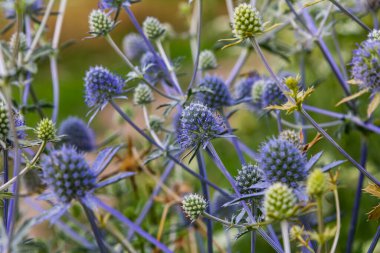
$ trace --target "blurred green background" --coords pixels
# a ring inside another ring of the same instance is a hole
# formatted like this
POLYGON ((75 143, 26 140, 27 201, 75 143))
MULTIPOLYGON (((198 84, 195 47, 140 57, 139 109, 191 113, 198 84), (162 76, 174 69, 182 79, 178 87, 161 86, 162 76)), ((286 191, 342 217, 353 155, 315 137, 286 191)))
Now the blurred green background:
MULTIPOLYGON (((84 118, 88 110, 84 102, 83 79, 86 71, 90 66, 102 65, 122 75, 127 74, 129 70, 115 53, 102 38, 86 39, 88 30, 87 18, 91 10, 97 7, 97 0, 82 0, 78 1, 68 1, 68 7, 62 31, 61 44, 72 39, 75 43, 61 51, 59 57, 59 73, 61 89, 60 97, 59 122, 71 114, 84 118)), ((310 84, 319 81, 316 91, 307 102, 311 105, 344 113, 348 112, 344 106, 336 108, 335 104, 343 97, 343 92, 325 61, 318 48, 314 47, 312 52, 306 55, 306 84, 310 84)), ((260 143, 277 132, 276 120, 266 117, 260 117, 239 106, 240 110, 232 119, 232 126, 237 129, 236 134, 241 140, 256 151, 260 143)), ((144 0, 140 3, 133 5, 132 9, 140 23, 148 16, 155 16, 163 22, 170 23, 174 31, 179 34, 187 31, 186 19, 179 13, 179 6, 187 1, 173 0, 144 0)), ((218 39, 231 37, 224 0, 206 0, 204 4, 204 21, 202 37, 202 49, 213 48, 218 39)), ((340 194, 343 226, 341 233, 339 252, 344 252, 358 176, 358 171, 348 163, 340 167, 340 194)), ((377 222, 368 222, 366 214, 379 202, 367 194, 363 194, 353 252, 365 252, 378 226, 377 222)), ((366 34, 338 13, 336 17, 341 24, 338 36, 345 62, 348 66, 352 51, 356 45, 366 38, 366 34)), ((117 118, 112 110, 107 109, 98 116, 92 125, 96 130, 99 141, 117 131, 123 131, 127 136, 138 137, 136 133, 125 125, 121 126, 116 124, 117 118)), ((187 87, 192 69, 189 42, 184 39, 173 39, 165 44, 173 58, 181 56, 185 59, 182 65, 180 82, 183 87, 187 87)), ((39 64, 39 71, 33 82, 38 98, 47 101, 52 101, 52 95, 49 62, 39 64)), ((347 134, 337 135, 341 127, 328 128, 329 134, 333 135, 349 154, 358 161, 360 157, 360 135, 358 131, 352 131, 347 134)), ((215 72, 226 79, 240 52, 240 46, 216 52, 220 67, 215 72)), ((216 148, 232 175, 236 175, 239 163, 232 146, 223 140, 216 140, 216 148)), ((368 168, 376 177, 380 178, 379 136, 371 135, 367 138, 369 146, 368 168)), ((287 62, 266 52, 273 67, 277 70, 284 70, 296 73, 300 72, 300 54, 290 57, 291 61, 287 62)), ((327 141, 321 140, 308 154, 324 151, 323 161, 343 160, 341 155, 333 149, 327 141)), ((127 16, 123 12, 120 17, 121 22, 111 34, 119 46, 125 34, 135 31, 127 16)), ((212 163, 207 160, 209 179, 224 188, 228 188, 228 184, 212 163)), ((256 54, 252 52, 242 72, 255 70, 266 75, 266 73, 256 54)), ((291 48, 295 46, 293 30, 287 29, 278 34, 277 40, 291 48)), ((234 252, 247 252, 249 245, 249 236, 245 236, 234 243, 234 252)), ((329 195, 326 202, 326 216, 333 216, 335 212, 333 204, 333 198, 329 195)), ((261 239, 259 240, 258 252, 272 252, 261 239)), ((364 96, 360 101, 360 107, 364 112, 368 102, 368 97, 364 96)), ((325 39, 331 51, 335 52, 333 41, 329 35, 325 39)), ((312 114, 318 122, 326 122, 332 119, 312 114)), ((140 109, 130 103, 129 107, 133 110, 135 115, 140 114, 140 109)), ((309 140, 317 133, 313 130, 308 130, 309 140)), ((370 16, 365 16, 364 21, 372 27, 370 16)), ((141 204, 130 211, 137 215, 141 204)), ((28 116, 28 123, 34 122, 36 118, 28 116)), ((49 21, 49 33, 52 32, 53 23, 49 21)), ((380 114, 375 113, 375 122, 380 114)), ((156 169, 162 172, 162 167, 156 169)), ((286 119, 293 120, 293 116, 286 119)), ((194 180, 187 176, 187 180, 194 180)))

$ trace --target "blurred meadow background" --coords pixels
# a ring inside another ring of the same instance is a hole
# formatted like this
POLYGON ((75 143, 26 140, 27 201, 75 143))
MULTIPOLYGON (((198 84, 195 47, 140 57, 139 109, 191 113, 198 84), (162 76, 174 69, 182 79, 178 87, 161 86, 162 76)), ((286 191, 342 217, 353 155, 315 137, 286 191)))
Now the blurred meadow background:
MULTIPOLYGON (((97 0, 69 0, 61 36, 61 45, 66 44, 60 51, 59 58, 60 98, 58 123, 70 116, 85 118, 88 109, 84 102, 84 75, 90 66, 102 65, 123 76, 130 72, 123 62, 102 38, 88 39, 88 16, 92 9, 97 8, 97 0)), ((305 61, 306 85, 316 84, 316 91, 306 102, 320 108, 329 108, 342 113, 346 112, 345 106, 334 107, 343 96, 340 86, 317 48, 313 47, 309 53, 292 55, 287 61, 265 51, 274 70, 296 73, 303 71, 300 67, 300 62, 305 61)), ((161 22, 170 24, 173 33, 180 35, 189 31, 188 21, 183 14, 183 4, 188 1, 174 0, 144 0, 140 3, 134 4, 132 8, 140 24, 148 16, 157 17, 161 22)), ((265 116, 259 117, 242 106, 238 106, 239 111, 232 117, 232 127, 236 129, 235 134, 252 149, 257 150, 261 142, 278 132, 275 119, 265 116)), ((204 21, 201 44, 201 49, 215 49, 218 40, 231 37, 229 22, 224 0, 204 0, 204 21)), ((137 184, 140 194, 135 194, 129 181, 113 186, 111 190, 116 198, 109 200, 123 207, 122 211, 132 220, 136 218, 154 186, 154 182, 142 175, 137 175, 137 184)), ((339 252, 344 252, 358 176, 358 171, 347 162, 340 167, 340 186, 339 190, 341 203, 343 228, 341 234, 339 252)), ((123 124, 114 111, 106 107, 90 126, 94 128, 99 143, 115 133, 120 133, 119 141, 125 141, 131 137, 137 149, 142 149, 144 142, 134 130, 123 124)), ((337 36, 346 65, 350 61, 353 51, 357 44, 366 38, 367 34, 344 16, 338 13, 333 15, 337 21, 337 36)), ((372 221, 368 223, 366 214, 377 204, 377 199, 367 194, 363 194, 353 252, 363 252, 367 249, 379 223, 372 221)), ((164 45, 172 58, 183 57, 180 80, 182 86, 186 88, 191 78, 192 60, 188 40, 177 38, 165 41, 164 45)), ((358 161, 360 153, 359 132, 351 131, 350 123, 328 128, 328 133, 334 137, 352 157, 358 161)), ((46 102, 52 102, 52 89, 49 62, 40 62, 38 73, 33 81, 37 97, 46 102)), ((233 47, 223 50, 215 50, 219 66, 214 72, 226 79, 241 51, 241 47, 233 47)), ((216 148, 231 174, 235 175, 240 166, 236 154, 232 149, 232 145, 224 140, 215 140, 216 148)), ((368 135, 370 149, 367 169, 380 179, 380 136, 368 135)), ((122 11, 120 22, 112 33, 114 39, 121 47, 124 36, 135 31, 127 16, 122 11)), ((143 228, 152 234, 156 233, 158 223, 163 210, 163 204, 157 201, 152 212, 143 223, 143 228)), ((340 160, 344 158, 323 139, 311 150, 310 155, 324 150, 323 160, 340 160)), ((293 32, 284 28, 275 39, 276 44, 291 50, 295 46, 293 32)), ((200 184, 183 171, 184 180, 180 182, 173 176, 166 184, 177 185, 199 192, 200 184)), ((242 73, 256 71, 263 74, 267 74, 256 54, 252 51, 242 73)), ((211 162, 206 159, 210 180, 229 190, 228 183, 211 162)), ((141 108, 133 105, 132 98, 122 106, 142 126, 141 108)), ((245 236, 233 243, 233 252, 247 252, 249 245, 249 236, 245 236)), ((34 233, 50 236, 48 229, 55 229, 43 223, 34 233)), ((331 205, 326 205, 326 214, 330 214, 333 220, 335 212, 331 195, 331 205)), ((260 252, 272 252, 262 240, 258 238, 260 252)), ((320 123, 331 121, 327 117, 311 114, 320 123)), ((334 42, 330 36, 325 36, 327 44, 334 53, 334 42)), ((37 116, 28 116, 26 120, 31 126, 37 120, 37 116)), ((372 28, 372 18, 368 15, 362 19, 372 28)), ((163 172, 163 167, 152 167, 157 176, 163 172)), ((368 97, 359 99, 362 103, 361 109, 365 110, 368 97)), ((308 130, 308 139, 314 138, 316 130, 308 130)), ((178 216, 178 209, 171 208, 172 217, 178 216)), ((221 226, 219 230, 221 244, 224 240, 221 226)), ((48 24, 50 28, 56 18, 52 17, 48 24)), ((8 21, 1 17, 0 21, 3 25, 8 21)), ((69 241, 55 243, 71 245, 69 241)), ((374 119, 380 116, 376 111, 374 119)), ((169 240, 164 234, 163 241, 169 240)), ((259 5, 264 0, 257 0, 259 5)), ((46 109, 47 115, 52 112, 46 109)), ((4 35, 10 37, 11 33, 4 35)), ((327 3, 321 3, 322 7, 327 3)))

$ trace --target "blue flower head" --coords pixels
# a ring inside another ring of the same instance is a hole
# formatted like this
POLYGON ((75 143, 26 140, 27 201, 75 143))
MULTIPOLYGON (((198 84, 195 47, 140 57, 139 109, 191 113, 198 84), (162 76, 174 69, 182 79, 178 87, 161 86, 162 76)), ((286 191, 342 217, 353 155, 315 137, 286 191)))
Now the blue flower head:
POLYGON ((262 95, 262 104, 263 108, 264 108, 270 105, 278 105, 282 104, 286 102, 286 96, 285 96, 277 85, 275 81, 271 79, 267 79, 263 88, 262 95))
POLYGON ((144 40, 139 34, 135 33, 131 33, 127 35, 126 35, 123 40, 123 49, 125 54, 129 59, 133 60, 137 60, 141 58, 144 53, 148 51, 147 45, 146 44, 144 40))
POLYGON ((225 130, 223 121, 219 115, 204 105, 199 103, 191 103, 190 105, 183 109, 179 122, 178 137, 178 141, 182 149, 186 149, 190 148, 194 150, 202 146, 205 146, 211 140, 222 135, 225 130))
POLYGON ((84 198, 86 194, 94 189, 96 184, 96 174, 91 170, 82 153, 78 153, 74 147, 63 146, 60 150, 54 150, 48 155, 44 155, 41 160, 41 166, 43 169, 43 177, 45 182, 51 189, 59 201, 63 203, 69 203, 74 199, 78 199, 84 198))
POLYGON ((201 91, 197 92, 196 99, 211 108, 215 109, 219 109, 225 106, 230 106, 232 103, 232 99, 229 91, 227 87, 222 79, 216 76, 212 75, 207 75, 201 82, 198 87, 201 91))
MULTIPOLYGON (((24 14, 32 16, 38 15, 42 11, 44 2, 43 0, 26 0, 25 3, 25 8, 23 11, 24 14)), ((16 17, 15 5, 15 1, 13 0, 7 0, 2 3, 4 5, 5 15, 6 18, 11 19, 16 17)))
POLYGON ((85 79, 85 100, 86 104, 90 107, 97 105, 101 106, 105 104, 110 100, 115 97, 119 96, 123 93, 123 89, 125 85, 124 80, 119 76, 112 73, 107 69, 100 66, 92 67, 87 71, 85 79))
POLYGON ((62 122, 58 131, 59 135, 63 135, 66 137, 63 137, 64 142, 75 147, 80 151, 88 152, 94 150, 96 146, 95 139, 95 135, 93 130, 87 126, 87 124, 82 120, 76 117, 70 117, 62 122))
POLYGON ((236 85, 234 90, 234 94, 236 99, 250 98, 251 96, 251 92, 254 82, 260 79, 260 76, 256 75, 240 79, 238 83, 236 85))
POLYGON ((287 184, 293 188, 297 188, 300 182, 304 181, 307 177, 308 172, 306 168, 307 160, 306 156, 299 150, 295 144, 287 140, 280 138, 272 138, 261 146, 259 153, 258 163, 260 168, 262 169, 266 176, 267 181, 271 183, 279 182, 287 184))
POLYGON ((151 52, 146 52, 142 57, 140 61, 141 68, 145 70, 144 73, 145 73, 144 77, 150 82, 154 84, 158 82, 158 81, 164 77, 157 59, 151 52))
POLYGON ((264 183, 265 179, 264 173, 263 172, 258 166, 250 164, 246 165, 242 166, 242 168, 238 170, 238 174, 235 179, 238 189, 241 194, 249 194, 256 193, 260 190, 259 189, 255 189, 251 187, 253 186, 260 183, 264 183))
POLYGON ((360 88, 363 89, 369 88, 375 92, 378 92, 380 87, 380 40, 368 39, 360 44, 358 48, 353 51, 353 57, 351 63, 352 67, 351 72, 352 78, 360 82, 360 88))

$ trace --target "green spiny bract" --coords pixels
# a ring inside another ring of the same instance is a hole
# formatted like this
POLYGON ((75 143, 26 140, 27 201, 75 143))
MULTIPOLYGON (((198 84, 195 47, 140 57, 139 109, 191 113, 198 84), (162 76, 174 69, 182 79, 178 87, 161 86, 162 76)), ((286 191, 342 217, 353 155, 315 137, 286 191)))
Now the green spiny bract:
POLYGON ((153 17, 147 17, 143 24, 143 28, 144 32, 148 38, 152 40, 156 40, 162 38, 162 37, 166 31, 165 27, 163 26, 159 20, 153 17))
POLYGON ((199 69, 204 70, 208 70, 217 68, 218 65, 217 62, 215 55, 212 51, 208 50, 204 50, 200 53, 199 58, 199 69))
POLYGON ((144 84, 140 84, 135 88, 134 93, 134 103, 137 105, 143 105, 150 104, 153 100, 154 99, 153 94, 151 89, 148 85, 144 84))

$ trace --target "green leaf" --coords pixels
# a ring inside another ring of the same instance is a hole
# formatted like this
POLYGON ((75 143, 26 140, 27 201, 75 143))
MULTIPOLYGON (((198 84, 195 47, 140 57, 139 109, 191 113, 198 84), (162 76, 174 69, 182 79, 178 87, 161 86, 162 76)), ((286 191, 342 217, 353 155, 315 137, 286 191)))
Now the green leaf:
POLYGON ((336 106, 338 106, 344 103, 348 102, 361 96, 369 91, 368 87, 367 89, 364 89, 360 91, 345 98, 344 98, 337 103, 336 106))

